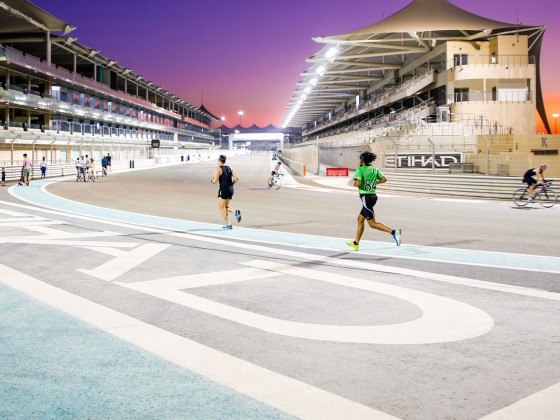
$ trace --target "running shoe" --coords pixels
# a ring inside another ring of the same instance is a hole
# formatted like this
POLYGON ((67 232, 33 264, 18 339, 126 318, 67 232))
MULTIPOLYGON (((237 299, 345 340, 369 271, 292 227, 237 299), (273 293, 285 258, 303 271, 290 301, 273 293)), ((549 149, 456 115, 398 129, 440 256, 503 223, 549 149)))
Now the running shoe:
POLYGON ((395 240, 397 246, 400 246, 401 242, 401 237, 402 231, 399 227, 397 230, 396 228, 392 236, 395 240))
POLYGON ((240 210, 235 210, 235 216, 237 220, 238 223, 241 222, 241 214, 240 210))
POLYGON ((233 228, 231 224, 223 226, 223 229, 231 230, 233 228))
POLYGON ((359 247, 359 245, 354 243, 354 241, 353 241, 346 242, 347 245, 351 247, 356 251, 358 251, 359 247))

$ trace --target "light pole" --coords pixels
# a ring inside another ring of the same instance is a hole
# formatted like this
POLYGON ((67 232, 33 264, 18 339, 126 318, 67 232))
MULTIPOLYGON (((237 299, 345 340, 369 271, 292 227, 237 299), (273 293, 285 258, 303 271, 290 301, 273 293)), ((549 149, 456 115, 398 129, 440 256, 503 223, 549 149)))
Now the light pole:
POLYGON ((240 110, 242 111, 238 111, 238 113, 240 121, 239 125, 242 126, 242 116, 244 115, 244 111, 240 110))
POLYGON ((560 115, 559 113, 553 113, 552 116, 555 120, 555 134, 558 134, 557 127, 557 120, 560 115))

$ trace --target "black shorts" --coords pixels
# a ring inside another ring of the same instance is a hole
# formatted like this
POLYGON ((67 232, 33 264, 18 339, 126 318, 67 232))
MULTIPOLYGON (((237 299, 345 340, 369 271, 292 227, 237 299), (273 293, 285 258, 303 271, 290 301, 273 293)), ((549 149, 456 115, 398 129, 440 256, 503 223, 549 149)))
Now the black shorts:
POLYGON ((234 194, 234 190, 233 186, 229 187, 225 187, 224 189, 219 189, 218 197, 224 199, 232 199, 234 194))
POLYGON ((272 171, 271 174, 271 176, 274 176, 276 173, 276 171, 272 171))
POLYGON ((374 207, 377 201, 377 197, 376 194, 360 194, 360 198, 362 202, 362 209, 360 214, 368 220, 375 219, 374 207))
POLYGON ((533 185, 537 184, 537 182, 534 178, 530 177, 525 177, 523 180, 523 181, 525 184, 526 182, 529 187, 533 185))

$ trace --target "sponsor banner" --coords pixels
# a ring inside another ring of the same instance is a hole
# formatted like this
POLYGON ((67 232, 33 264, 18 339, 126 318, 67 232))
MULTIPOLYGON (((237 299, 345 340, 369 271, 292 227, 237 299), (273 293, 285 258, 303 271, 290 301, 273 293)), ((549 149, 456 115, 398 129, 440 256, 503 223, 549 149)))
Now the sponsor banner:
POLYGON ((433 155, 430 153, 412 153, 408 154, 386 155, 384 161, 384 167, 389 168, 432 168, 432 160, 435 155, 434 168, 448 168, 450 163, 462 163, 462 153, 456 153, 452 152, 450 153, 437 153, 433 155))

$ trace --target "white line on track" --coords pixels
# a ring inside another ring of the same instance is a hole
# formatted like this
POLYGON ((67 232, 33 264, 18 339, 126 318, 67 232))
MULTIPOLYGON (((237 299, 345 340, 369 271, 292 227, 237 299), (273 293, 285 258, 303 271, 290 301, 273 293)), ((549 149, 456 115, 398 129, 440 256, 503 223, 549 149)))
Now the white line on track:
MULTIPOLYGON (((132 224, 55 210, 33 208, 33 210, 58 215, 103 223, 105 224, 154 233, 159 233, 194 240, 200 242, 205 242, 215 245, 224 245, 228 247, 232 247, 303 259, 312 262, 328 261, 329 265, 361 269, 407 276, 476 288, 546 299, 560 301, 560 294, 536 289, 478 280, 416 270, 386 266, 378 264, 360 261, 349 260, 283 249, 243 242, 237 242, 233 239, 227 240, 214 237, 208 237, 197 234, 177 232, 136 224, 132 224)), ((0 203, 28 209, 28 206, 6 202, 0 203)))
POLYGON ((551 420, 560 418, 560 382, 554 385, 529 396, 491 414, 482 418, 481 420, 511 420, 515 419, 532 420, 551 420))
POLYGON ((335 420, 344 418, 382 420, 396 420, 397 418, 382 412, 242 360, 143 322, 62 290, 25 274, 0 264, 0 282, 24 293, 130 343, 153 353, 169 361, 262 402, 275 407, 289 414, 305 419, 335 420))

